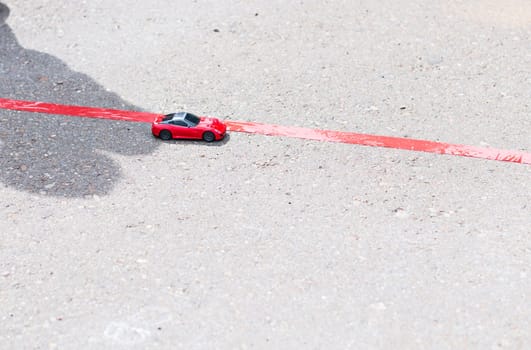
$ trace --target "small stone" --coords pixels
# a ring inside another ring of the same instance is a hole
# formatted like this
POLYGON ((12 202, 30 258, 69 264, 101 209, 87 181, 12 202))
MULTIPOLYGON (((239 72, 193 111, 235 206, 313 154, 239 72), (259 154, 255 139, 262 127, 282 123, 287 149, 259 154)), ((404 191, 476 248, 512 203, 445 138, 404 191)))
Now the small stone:
POLYGON ((370 308, 374 310, 381 311, 386 310, 386 307, 384 303, 382 302, 379 302, 371 304, 370 303, 369 308, 370 308))
POLYGON ((392 211, 395 213, 394 215, 399 218, 405 218, 409 217, 409 213, 408 213, 402 208, 396 208, 396 209, 392 211))
POLYGON ((427 62, 432 65, 437 65, 443 62, 443 57, 440 55, 431 55, 427 57, 427 62))

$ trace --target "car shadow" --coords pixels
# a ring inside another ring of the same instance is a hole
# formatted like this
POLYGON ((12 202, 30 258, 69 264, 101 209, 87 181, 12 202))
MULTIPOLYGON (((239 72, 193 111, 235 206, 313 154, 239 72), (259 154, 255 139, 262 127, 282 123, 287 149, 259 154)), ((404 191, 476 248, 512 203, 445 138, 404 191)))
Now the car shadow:
MULTIPOLYGON (((0 182, 18 190, 47 196, 66 197, 83 197, 89 195, 106 195, 112 190, 122 176, 118 163, 109 157, 108 153, 130 156, 150 155, 160 144, 160 140, 152 137, 148 124, 95 119, 79 118, 4 110, 0 109, 0 182)), ((108 91, 87 75, 72 70, 58 58, 48 54, 23 48, 18 42, 10 27, 5 21, 9 14, 9 8, 0 2, 0 97, 7 98, 131 110, 142 110, 138 106, 128 103, 116 94, 108 91)))
POLYGON ((175 139, 166 141, 162 141, 162 142, 171 144, 187 146, 185 145, 200 145, 208 147, 219 147, 223 146, 229 142, 230 140, 230 135, 228 132, 223 139, 218 141, 210 142, 206 142, 202 140, 192 139, 175 139))

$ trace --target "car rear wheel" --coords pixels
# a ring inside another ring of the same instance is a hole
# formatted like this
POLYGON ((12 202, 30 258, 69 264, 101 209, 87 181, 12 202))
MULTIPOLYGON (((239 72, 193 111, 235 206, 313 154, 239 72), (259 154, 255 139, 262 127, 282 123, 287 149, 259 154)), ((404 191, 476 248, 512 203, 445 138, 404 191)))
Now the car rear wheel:
POLYGON ((202 137, 204 141, 209 142, 211 142, 215 140, 215 135, 211 132, 208 131, 204 133, 202 137))
POLYGON ((161 132, 160 130, 159 137, 163 140, 170 140, 172 139, 172 135, 170 131, 166 130, 162 130, 161 132))

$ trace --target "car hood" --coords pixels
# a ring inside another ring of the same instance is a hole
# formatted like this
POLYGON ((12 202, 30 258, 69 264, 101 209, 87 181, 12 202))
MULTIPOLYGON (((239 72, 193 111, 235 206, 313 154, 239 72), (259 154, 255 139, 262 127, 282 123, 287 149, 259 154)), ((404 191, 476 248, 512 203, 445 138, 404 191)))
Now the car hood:
POLYGON ((202 127, 206 127, 213 128, 221 132, 225 132, 226 131, 226 127, 218 118, 208 117, 200 117, 200 122, 198 126, 202 127))

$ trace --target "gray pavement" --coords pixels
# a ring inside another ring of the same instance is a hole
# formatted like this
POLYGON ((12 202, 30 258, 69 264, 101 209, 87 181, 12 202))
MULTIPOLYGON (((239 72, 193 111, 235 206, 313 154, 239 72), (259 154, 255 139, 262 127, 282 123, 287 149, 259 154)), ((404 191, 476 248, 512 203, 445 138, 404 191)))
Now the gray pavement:
MULTIPOLYGON (((498 348, 523 349, 531 347, 531 166, 385 149, 232 133, 226 141, 209 146, 201 142, 161 142, 150 135, 149 125, 0 111, 0 349, 303 348, 349 349, 428 348, 498 348)), ((167 0, 70 2, 55 0, 25 2, 5 1, 11 12, 0 9, 0 97, 160 112, 185 111, 260 122, 371 133, 531 151, 531 6, 525 0, 417 1, 171 1, 167 0)))

